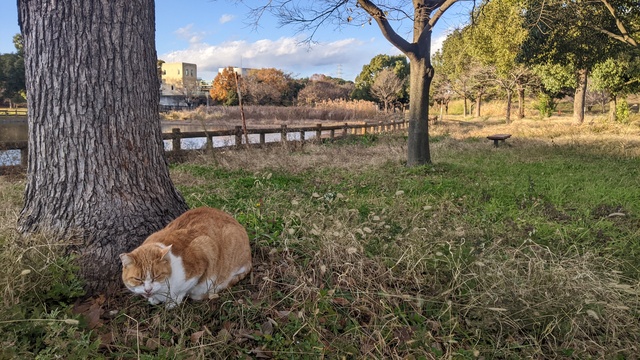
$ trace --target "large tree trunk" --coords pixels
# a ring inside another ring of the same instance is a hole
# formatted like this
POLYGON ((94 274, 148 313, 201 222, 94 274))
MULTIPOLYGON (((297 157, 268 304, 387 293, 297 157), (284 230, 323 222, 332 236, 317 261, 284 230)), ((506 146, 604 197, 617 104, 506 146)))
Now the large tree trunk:
POLYGON ((28 173, 23 208, 19 221, 19 228, 23 233, 45 232, 60 238, 73 236, 83 240, 84 244, 79 246, 82 274, 86 281, 89 294, 114 290, 119 283, 119 253, 130 251, 152 232, 159 229, 188 208, 171 182, 164 153, 158 114, 159 93, 156 65, 154 0, 115 0, 107 1, 75 0, 52 1, 18 0, 19 16, 24 42, 28 99, 29 141, 28 173))
POLYGON ((413 41, 409 42, 397 34, 387 20, 387 14, 379 7, 369 0, 357 0, 357 4, 363 8, 377 23, 384 37, 407 56, 410 62, 410 103, 408 117, 409 125, 407 153, 407 166, 413 166, 431 163, 429 144, 428 119, 429 109, 429 89, 434 73, 430 60, 431 39, 433 26, 440 16, 442 11, 446 11, 447 7, 438 9, 437 15, 431 20, 431 12, 442 3, 436 6, 437 2, 425 0, 413 0, 414 9, 413 24, 413 41))
POLYGON ((434 73, 427 57, 420 59, 411 59, 410 64, 410 96, 409 119, 408 150, 407 166, 412 166, 431 163, 429 144, 428 119, 429 111, 429 88, 434 73))
POLYGON ((434 74, 434 70, 430 62, 431 54, 430 55, 432 28, 429 24, 431 9, 426 5, 424 0, 414 0, 415 15, 413 30, 413 45, 405 44, 406 48, 402 49, 408 57, 410 62, 410 98, 407 166, 413 166, 431 163, 429 137, 428 117, 429 113, 429 90, 434 74))
POLYGON ((575 92, 574 103, 574 108, 573 112, 574 120, 580 124, 584 122, 584 112, 586 97, 587 83, 588 71, 585 69, 581 69, 576 72, 577 80, 577 84, 575 92))

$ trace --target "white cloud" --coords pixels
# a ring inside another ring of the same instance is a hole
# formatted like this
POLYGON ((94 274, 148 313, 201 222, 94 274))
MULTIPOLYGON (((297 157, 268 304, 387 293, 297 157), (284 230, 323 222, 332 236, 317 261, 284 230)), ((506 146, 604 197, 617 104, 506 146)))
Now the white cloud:
POLYGON ((340 75, 346 79, 353 80, 361 70, 362 66, 370 61, 372 57, 380 53, 380 49, 353 38, 342 39, 330 42, 317 44, 310 47, 300 44, 298 38, 288 37, 283 37, 276 40, 265 39, 249 42, 243 40, 237 41, 229 41, 214 45, 203 43, 192 43, 189 48, 163 54, 159 57, 168 62, 188 62, 198 64, 198 76, 208 81, 213 79, 219 68, 229 66, 241 66, 247 68, 265 68, 274 67, 301 77, 309 76, 315 73, 321 73, 332 76, 340 75))
POLYGON ((435 54, 436 52, 442 48, 443 43, 446 39, 449 34, 448 30, 447 32, 442 33, 436 37, 432 38, 431 49, 431 55, 435 54))
POLYGON ((182 37, 188 37, 189 34, 191 34, 193 26, 193 24, 189 24, 181 28, 178 28, 174 33, 179 36, 182 37))
POLYGON ((189 43, 194 44, 201 42, 205 34, 204 32, 193 31, 193 24, 189 24, 181 28, 178 28, 174 33, 179 37, 184 39, 188 41, 189 43))
POLYGON ((222 24, 224 24, 231 21, 235 19, 235 16, 230 14, 223 14, 219 19, 219 23, 222 24))

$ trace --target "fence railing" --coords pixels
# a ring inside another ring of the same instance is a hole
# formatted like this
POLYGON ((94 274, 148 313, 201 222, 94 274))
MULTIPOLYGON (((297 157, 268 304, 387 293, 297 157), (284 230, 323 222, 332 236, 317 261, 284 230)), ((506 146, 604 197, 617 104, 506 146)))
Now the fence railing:
MULTIPOLYGON (((309 141, 305 138, 307 133, 314 132, 313 141, 320 142, 350 135, 359 136, 369 134, 373 134, 400 129, 404 129, 409 125, 405 120, 400 121, 357 124, 345 123, 341 125, 324 126, 320 123, 315 126, 297 127, 290 127, 283 125, 279 128, 250 128, 246 130, 247 135, 259 134, 259 142, 248 145, 262 145, 267 144, 266 135, 271 134, 280 134, 280 141, 269 141, 269 143, 277 143, 302 142, 309 141), (286 134, 298 133, 300 137, 291 141, 286 134)), ((175 128, 169 133, 162 133, 163 140, 170 140, 172 144, 172 149, 167 151, 167 155, 177 155, 187 150, 183 148, 181 139, 205 138, 208 145, 213 146, 214 138, 218 137, 233 138, 234 142, 226 145, 225 147, 241 147, 247 145, 243 140, 245 134, 241 126, 237 126, 233 129, 209 131, 189 132, 181 132, 180 128, 175 128)), ((26 166, 28 157, 28 141, 12 141, 10 142, 0 142, 0 151, 15 150, 20 150, 20 165, 0 166, 0 175, 4 169, 26 166)))
POLYGON ((0 116, 26 116, 27 114, 27 109, 25 108, 15 108, 13 109, 0 109, 0 116))
MULTIPOLYGON (((315 133, 313 140, 318 141, 331 140, 337 137, 351 135, 360 135, 373 134, 393 130, 406 128, 408 122, 402 121, 357 124, 349 124, 326 126, 319 124, 315 126, 291 127, 283 125, 279 128, 246 129, 246 135, 259 135, 259 141, 248 145, 263 145, 267 143, 266 139, 266 135, 271 134, 279 134, 280 138, 279 142, 284 143, 293 141, 302 142, 306 141, 306 134, 310 132, 315 133), (294 140, 289 140, 287 134, 298 133, 300 138, 294 140)), ((237 126, 233 129, 225 130, 190 132, 183 132, 178 128, 174 128, 171 133, 162 133, 163 140, 172 140, 172 151, 183 151, 181 139, 200 138, 205 138, 207 144, 213 144, 215 137, 231 137, 234 139, 233 143, 226 146, 239 147, 247 144, 243 140, 245 134, 241 126, 237 126)))

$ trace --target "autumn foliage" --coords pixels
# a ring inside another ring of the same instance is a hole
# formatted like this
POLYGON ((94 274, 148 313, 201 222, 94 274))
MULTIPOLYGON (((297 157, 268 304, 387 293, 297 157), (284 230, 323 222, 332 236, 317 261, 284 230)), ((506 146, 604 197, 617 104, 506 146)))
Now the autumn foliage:
POLYGON ((245 80, 243 90, 246 91, 250 103, 258 105, 272 104, 279 105, 283 105, 285 98, 289 92, 289 90, 293 81, 290 75, 286 74, 281 70, 273 68, 265 68, 250 71, 245 80))
POLYGON ((234 105, 237 101, 237 91, 236 76, 233 67, 227 67, 215 77, 210 91, 210 95, 213 100, 228 105, 234 105))

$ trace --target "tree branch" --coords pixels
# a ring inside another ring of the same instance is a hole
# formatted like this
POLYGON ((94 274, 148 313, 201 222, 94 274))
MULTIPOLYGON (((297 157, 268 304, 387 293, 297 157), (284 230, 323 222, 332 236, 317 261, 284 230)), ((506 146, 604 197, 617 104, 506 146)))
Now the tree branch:
POLYGON ((617 27, 620 32, 620 35, 614 34, 611 32, 601 29, 595 28, 599 31, 613 38, 638 48, 638 44, 634 38, 630 36, 628 32, 623 23, 616 14, 615 10, 608 0, 600 0, 601 4, 602 2, 614 19, 617 27))
MULTIPOLYGON (((434 1, 432 0, 429 4, 430 11, 437 9, 435 13, 430 18, 428 22, 428 28, 426 32, 423 28, 418 40, 418 44, 422 44, 426 42, 427 38, 430 38, 430 34, 434 26, 444 13, 447 10, 454 4, 460 0, 440 0, 434 1)), ((431 45, 429 44, 429 50, 431 45)))
POLYGON ((384 37, 393 45, 400 50, 406 55, 413 54, 415 53, 415 46, 399 35, 397 33, 391 26, 384 12, 377 6, 369 0, 357 0, 357 2, 377 23, 384 37))
MULTIPOLYGON (((433 15, 429 21, 429 25, 431 29, 435 26, 437 22, 448 8, 449 8, 459 0, 446 0, 436 7, 438 8, 434 15, 433 15)), ((474 4, 475 4, 475 0, 474 0, 474 4)))
POLYGON ((595 30, 598 31, 610 37, 611 38, 622 42, 635 47, 638 47, 638 43, 631 37, 628 35, 619 35, 605 29, 598 27, 594 26, 590 26, 595 30))

